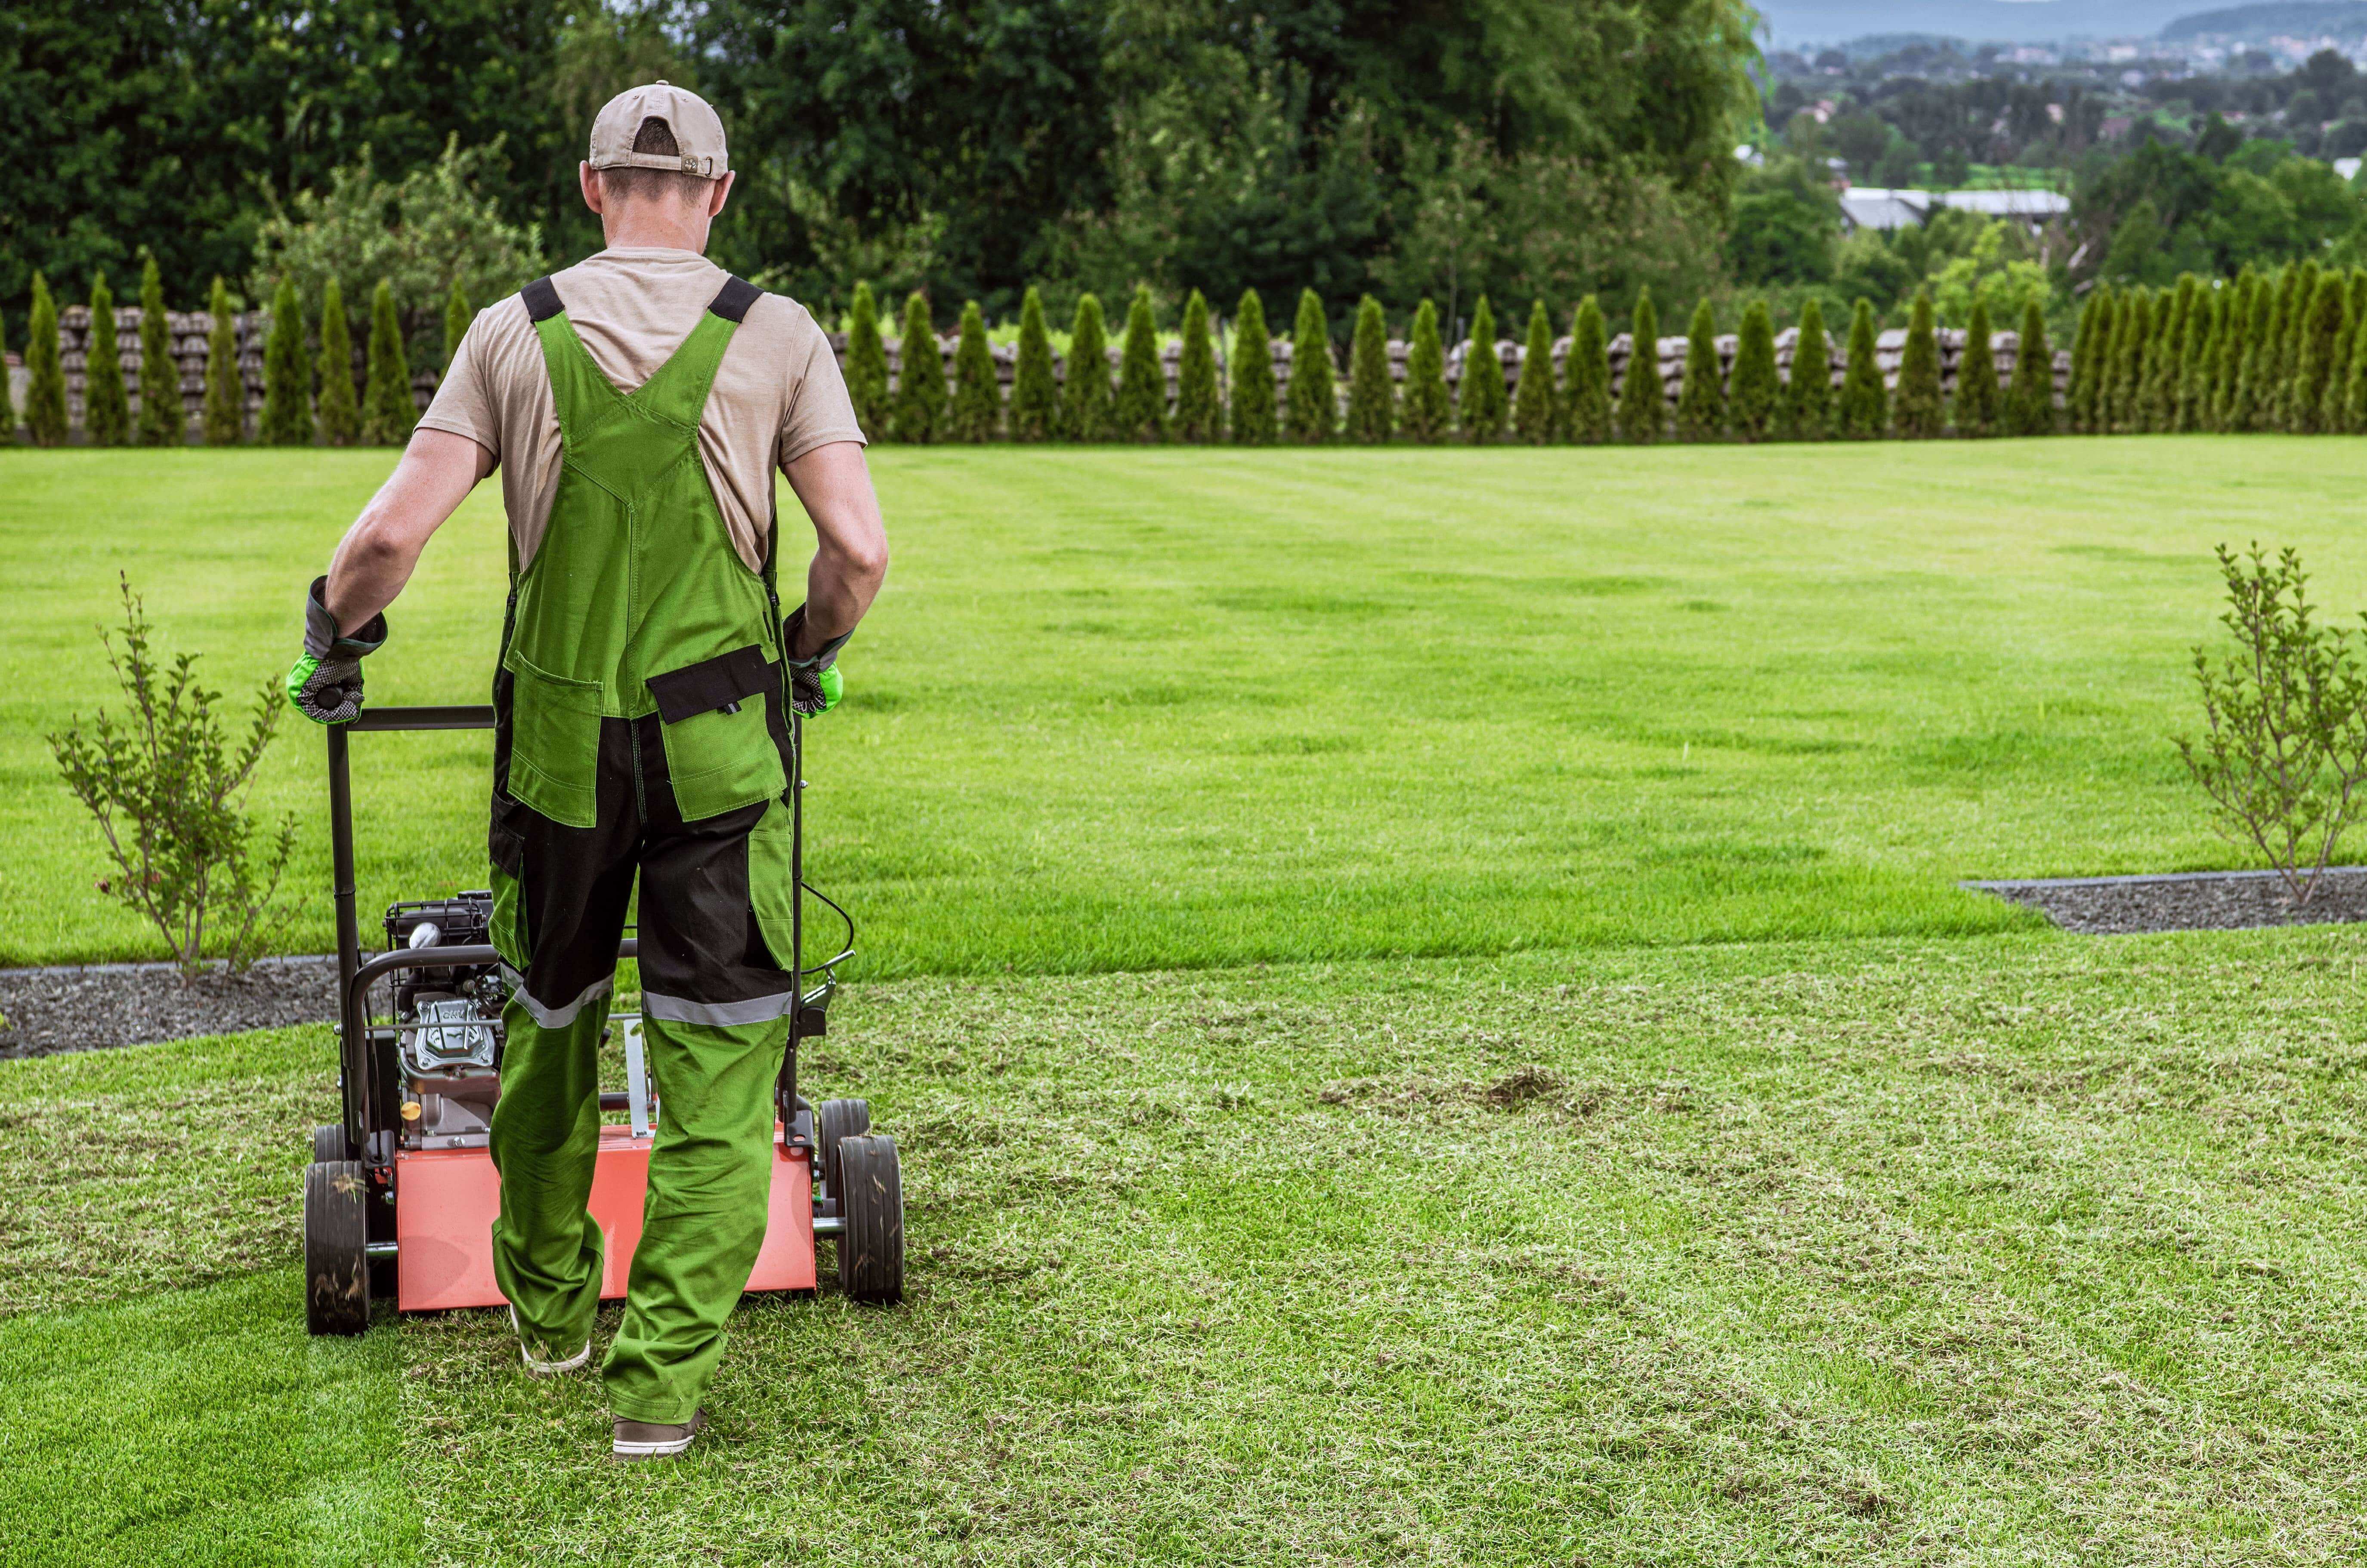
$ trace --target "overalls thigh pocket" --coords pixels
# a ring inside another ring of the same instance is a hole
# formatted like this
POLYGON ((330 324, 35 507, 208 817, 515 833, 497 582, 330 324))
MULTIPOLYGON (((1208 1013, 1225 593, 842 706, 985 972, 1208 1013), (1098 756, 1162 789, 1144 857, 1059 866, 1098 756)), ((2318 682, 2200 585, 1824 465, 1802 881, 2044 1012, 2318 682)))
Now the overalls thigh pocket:
POLYGON ((586 829, 596 826, 596 781, 604 696, 602 683, 561 677, 539 668, 512 647, 504 662, 515 678, 512 700, 509 794, 555 823, 586 829))
POLYGON ((787 786, 786 773, 767 720, 767 694, 779 691, 779 666, 765 660, 762 646, 754 645, 647 678, 659 710, 669 775, 677 809, 685 822, 704 819, 779 795, 787 786))

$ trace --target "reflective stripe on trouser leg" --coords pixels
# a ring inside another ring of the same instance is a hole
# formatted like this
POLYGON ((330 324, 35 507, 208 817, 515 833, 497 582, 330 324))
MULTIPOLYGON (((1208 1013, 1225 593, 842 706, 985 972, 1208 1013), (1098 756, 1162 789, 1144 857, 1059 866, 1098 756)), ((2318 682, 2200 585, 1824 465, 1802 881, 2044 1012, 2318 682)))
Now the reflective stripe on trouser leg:
POLYGON ((571 1356, 585 1346, 598 1304, 603 1266, 603 1237, 587 1207, 599 1145, 597 1046, 610 1010, 606 994, 587 999, 564 1028, 544 1028, 515 995, 504 1010, 506 1035, 502 1068, 502 1091, 492 1120, 488 1151, 501 1178, 500 1213, 492 1232, 495 1281, 517 1312, 521 1326, 555 1359, 571 1356))
POLYGON ((643 1233, 631 1265, 626 1315, 603 1365, 612 1411, 628 1419, 673 1424, 690 1421, 723 1353, 725 1323, 743 1292, 766 1231, 775 1112, 769 1090, 787 1043, 787 1019, 723 1027, 664 1021, 645 1010, 643 1030, 663 1114, 651 1155, 643 1233))

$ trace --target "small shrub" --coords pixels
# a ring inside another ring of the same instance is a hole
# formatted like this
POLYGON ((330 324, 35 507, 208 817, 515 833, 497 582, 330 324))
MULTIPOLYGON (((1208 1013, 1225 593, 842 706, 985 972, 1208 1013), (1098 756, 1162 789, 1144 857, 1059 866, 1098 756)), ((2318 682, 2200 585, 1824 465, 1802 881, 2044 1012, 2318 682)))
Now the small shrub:
POLYGON ((2000 423, 2002 394, 1996 372, 1991 327, 1987 302, 1976 296, 1960 358, 1954 409, 1955 425, 1960 434, 1976 439, 1996 435, 2000 423))
POLYGON ((889 367, 878 321, 877 301, 866 281, 856 282, 850 309, 845 375, 848 393, 860 427, 873 439, 892 438, 889 367))
POLYGON ((266 680, 243 739, 226 734, 216 706, 221 694, 201 686, 195 674, 196 655, 177 655, 167 670, 153 647, 143 606, 124 579, 122 643, 107 635, 108 658, 130 710, 121 717, 101 711, 85 730, 79 720, 47 738, 65 784, 96 818, 114 868, 98 888, 133 909, 156 929, 185 976, 200 969, 210 942, 238 969, 244 969, 276 933, 284 918, 274 910, 277 890, 296 840, 292 813, 272 832, 260 829, 244 810, 244 796, 287 700, 278 682, 266 680))
POLYGON ((1896 419, 1899 434, 1909 439, 1931 438, 1943 433, 1945 412, 1933 308, 1929 288, 1919 288, 1910 310, 1910 321, 1904 347, 1896 399, 1896 419))
POLYGON ((2359 812, 2361 783, 2367 783, 2367 680, 2351 634, 2317 626, 2305 595, 2306 580, 2295 550, 2285 548, 2272 565, 2256 544, 2244 558, 2221 545, 2216 552, 2230 606, 2221 618, 2237 645, 2215 664, 2202 645, 2193 651, 2193 672, 2203 707, 2204 735, 2175 741, 2191 774, 2211 797, 2221 833, 2258 850, 2282 876, 2293 903, 2306 905, 2343 832, 2359 812))
POLYGON ((1833 402, 1829 341, 1818 300, 1811 296, 1803 306, 1784 399, 1783 429, 1790 439, 1809 441, 1824 440, 1830 432, 1833 402))
POLYGON ((1337 417, 1337 390, 1325 311, 1320 298, 1311 288, 1302 290, 1293 333, 1293 355, 1287 394, 1288 431, 1293 441, 1309 445, 1326 444, 1335 432, 1337 417))
POLYGON ((1581 300, 1573 319, 1572 339, 1566 367, 1565 430, 1569 440, 1594 446, 1609 440, 1613 432, 1607 343, 1603 314, 1595 296, 1590 294, 1581 300))
POLYGON ((310 395, 310 371, 306 362, 302 312, 293 280, 282 277, 275 292, 272 324, 266 344, 265 372, 265 400, 258 429, 261 444, 277 446, 308 446, 312 439, 313 424, 310 395))
POLYGON ((1195 288, 1187 299, 1182 321, 1175 427, 1179 441, 1205 445, 1220 439, 1223 434, 1223 414, 1208 307, 1203 295, 1195 288))
POLYGON ((142 346, 141 390, 138 437, 143 446, 177 446, 187 442, 187 421, 180 388, 180 370, 175 355, 158 265, 153 254, 144 258, 141 294, 142 318, 140 332, 142 346))
POLYGON ((1696 443, 1720 440, 1725 434, 1726 410, 1713 310, 1707 299, 1699 302, 1689 324, 1683 374, 1675 415, 1676 437, 1681 441, 1696 443))
POLYGON ((66 387, 61 355, 57 310, 42 274, 34 274, 25 363, 28 375, 24 418, 32 441, 41 446, 53 446, 64 444, 68 431, 66 387))
POLYGON ((1552 358, 1553 331, 1542 299, 1534 301, 1512 402, 1512 427, 1517 439, 1528 445, 1546 445, 1561 438, 1563 422, 1559 392, 1556 383, 1552 358))
POLYGON ((898 374, 892 417, 897 440, 915 444, 932 444, 939 438, 946 415, 947 393, 942 350, 934 332, 925 294, 916 289, 909 295, 900 330, 898 374))
POLYGON ((1418 444, 1433 445, 1444 440, 1452 424, 1452 405, 1444 377, 1444 355, 1435 305, 1425 298, 1417 310, 1410 342, 1401 423, 1409 439, 1418 444))
POLYGON ((1476 303, 1471 336, 1467 347, 1458 399, 1458 420, 1464 441, 1475 445, 1492 444, 1503 435, 1508 412, 1508 400, 1491 308, 1484 293, 1476 303))
POLYGON ((381 278, 373 293, 371 334, 368 341, 367 385, 363 408, 363 442, 376 446, 400 446, 408 442, 418 415, 412 391, 405 348, 394 306, 391 283, 381 278))
POLYGON ((1631 347, 1619 389, 1618 422, 1620 439, 1628 444, 1649 445, 1660 440, 1666 423, 1666 400, 1659 371, 1657 314, 1648 288, 1640 289, 1632 317, 1631 347))
POLYGON ((2037 299, 2026 300, 2021 324, 2016 363, 2007 399, 2006 422, 2009 434, 2019 436, 2052 435, 2057 427, 2054 400, 2054 352, 2047 339, 2044 312, 2037 299))
POLYGON ((1876 338, 1873 309, 1869 300, 1860 298, 1853 311, 1838 411, 1840 434, 1847 439, 1874 439, 1883 434, 1887 424, 1887 392, 1876 357, 1876 338))
POLYGON ((1138 284, 1129 308, 1121 357, 1115 412, 1115 431, 1119 440, 1146 444, 1164 442, 1167 433, 1165 369, 1160 360, 1152 303, 1148 287, 1138 284))
POLYGON ((1731 376, 1728 412, 1733 431, 1746 442, 1764 441, 1774 428, 1779 388, 1772 318, 1764 301, 1753 299, 1746 307, 1738 333, 1736 358, 1731 376))
POLYGON ((90 302, 91 319, 85 363, 85 437, 94 446, 117 446, 128 444, 131 434, 128 390, 121 368, 117 335, 114 298, 102 273, 95 276, 90 302))
POLYGON ((989 339, 979 303, 974 299, 967 302, 960 319, 958 342, 955 357, 955 387, 951 415, 951 434, 955 440, 976 445, 994 440, 1000 433, 1002 402, 989 339))
POLYGON ((244 437, 244 386, 238 363, 235 327, 225 281, 217 275, 209 298, 210 328, 202 414, 202 434, 207 446, 238 446, 244 437))
POLYGON ((331 446, 353 446, 359 437, 360 415, 352 367, 352 348, 348 323, 340 284, 333 276, 324 284, 318 374, 321 388, 316 411, 321 440, 331 446))
POLYGON ((1064 438, 1081 443, 1110 440, 1113 412, 1104 319, 1098 298, 1088 292, 1080 297, 1072 324, 1061 403, 1061 428, 1064 438))
POLYGON ((1038 289, 1031 286, 1024 296, 1008 419, 1013 440, 1026 443, 1039 443, 1051 439, 1058 430, 1058 390, 1048 332, 1038 289))
POLYGON ((1359 304, 1352 345, 1346 432, 1349 440, 1366 445, 1387 444, 1392 437, 1396 419, 1396 394, 1390 373, 1386 321, 1379 302, 1367 294, 1359 304))
POLYGON ((1276 432, 1276 393, 1270 339, 1260 297, 1253 288, 1245 290, 1237 310, 1231 355, 1230 427, 1235 444, 1258 446, 1273 444, 1276 432))

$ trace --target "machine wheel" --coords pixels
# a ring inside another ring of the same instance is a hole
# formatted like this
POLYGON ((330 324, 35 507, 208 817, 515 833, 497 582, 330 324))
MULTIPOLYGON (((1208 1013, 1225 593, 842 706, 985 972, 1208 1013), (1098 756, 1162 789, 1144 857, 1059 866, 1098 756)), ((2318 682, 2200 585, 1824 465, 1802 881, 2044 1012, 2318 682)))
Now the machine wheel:
MULTIPOLYGON (((827 1194, 834 1200, 840 1196, 842 1184, 838 1149, 843 1139, 866 1134, 869 1131, 870 1120, 867 1100, 825 1100, 815 1112, 815 1132, 820 1174, 827 1194)), ((843 1205, 837 1212, 844 1214, 843 1205)))
POLYGON ((844 1179, 838 1204, 844 1226, 838 1241, 838 1271, 842 1288, 851 1300, 887 1304, 900 1303, 903 1289, 904 1231, 899 1156, 893 1137, 883 1133, 844 1137, 837 1149, 844 1179))
POLYGON ((314 1163, 345 1161, 351 1154, 347 1145, 345 1129, 342 1124, 322 1124, 313 1129, 312 1156, 314 1163))
POLYGON ((304 1235, 307 1326, 310 1334, 352 1336, 363 1334, 369 1325, 370 1304, 366 1242, 368 1180, 364 1165, 354 1160, 317 1161, 307 1169, 304 1191, 304 1235))

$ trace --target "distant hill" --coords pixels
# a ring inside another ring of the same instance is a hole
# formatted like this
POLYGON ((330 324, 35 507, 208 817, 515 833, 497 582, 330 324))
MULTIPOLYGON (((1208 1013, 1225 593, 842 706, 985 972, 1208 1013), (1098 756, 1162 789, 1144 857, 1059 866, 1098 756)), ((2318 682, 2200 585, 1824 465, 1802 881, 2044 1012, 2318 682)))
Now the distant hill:
POLYGON ((1975 41, 2044 44, 2080 38, 2135 38, 2151 36, 2186 13, 2195 0, 1758 0, 1757 6, 1776 48, 1840 43, 1871 34, 1926 33, 1975 41))
POLYGON ((2263 42, 2276 37, 2367 36, 2367 4, 2349 0, 2276 0, 2271 3, 2230 7, 2191 14, 2176 18, 2162 28, 2158 37, 2169 42, 2218 37, 2235 41, 2263 42))

